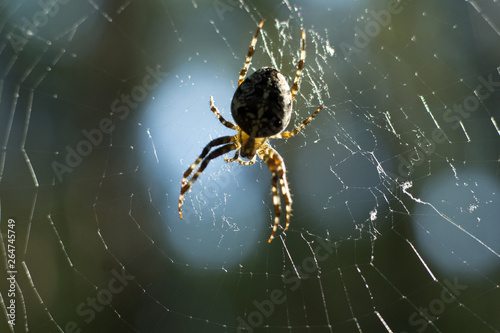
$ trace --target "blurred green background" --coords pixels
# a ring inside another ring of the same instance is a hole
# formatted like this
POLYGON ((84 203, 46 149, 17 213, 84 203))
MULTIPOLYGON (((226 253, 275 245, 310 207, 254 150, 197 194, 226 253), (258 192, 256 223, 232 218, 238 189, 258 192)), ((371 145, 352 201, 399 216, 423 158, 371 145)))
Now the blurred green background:
POLYGON ((0 275, 1 332, 500 332, 500 228, 499 223, 500 117, 499 104, 500 6, 494 1, 393 1, 242 1, 228 0, 200 1, 7 0, 0 3, 0 197, 3 268, 0 275), (276 66, 292 84, 299 56, 301 29, 306 30, 306 63, 289 130, 323 104, 324 108, 298 137, 270 142, 284 157, 294 201, 291 227, 268 245, 274 211, 270 194, 271 175, 263 162, 247 167, 214 159, 186 197, 183 220, 179 219, 177 207, 181 176, 211 139, 235 133, 221 125, 209 109, 210 95, 226 119, 230 120, 230 102, 253 35, 260 20, 265 21, 249 73, 262 66, 276 66), (8 325, 9 303, 15 299, 15 326, 8 325), (15 290, 7 278, 15 268, 15 290))

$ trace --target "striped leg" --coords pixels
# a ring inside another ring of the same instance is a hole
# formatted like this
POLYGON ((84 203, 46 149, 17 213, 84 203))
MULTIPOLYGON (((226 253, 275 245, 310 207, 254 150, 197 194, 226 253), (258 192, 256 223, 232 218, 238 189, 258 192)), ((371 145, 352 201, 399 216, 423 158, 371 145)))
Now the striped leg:
POLYGON ((278 152, 271 147, 269 147, 270 154, 274 160, 274 163, 277 165, 278 175, 280 182, 281 187, 281 191, 284 197, 286 208, 286 225, 284 230, 287 230, 290 224, 290 219, 292 208, 292 201, 290 192, 286 176, 286 168, 283 159, 278 152))
POLYGON ((238 157, 238 161, 241 165, 245 166, 248 166, 253 165, 256 161, 256 155, 254 155, 250 161, 245 161, 239 158, 238 157))
POLYGON ((239 78, 238 87, 242 83, 248 70, 253 54, 254 53, 258 35, 264 23, 264 20, 262 20, 259 25, 257 30, 251 42, 244 66, 240 74, 239 78))
POLYGON ((189 176, 193 171, 199 164, 207 155, 211 149, 213 147, 218 146, 224 144, 230 143, 235 141, 235 138, 232 136, 225 136, 213 140, 207 144, 204 148, 202 152, 195 162, 187 169, 183 176, 181 186, 185 185, 189 176))
POLYGON ((234 142, 235 138, 231 136, 226 136, 211 141, 203 150, 201 154, 197 159, 186 171, 183 176, 181 187, 181 192, 179 198, 179 215, 182 219, 182 207, 185 193, 189 190, 192 185, 203 171, 211 160, 217 157, 237 148, 237 146, 234 142), (192 174, 194 170, 201 162, 199 169, 188 182, 188 177, 192 174), (218 146, 224 144, 228 144, 215 150, 209 154, 212 147, 218 146))
POLYGON ((221 114, 215 105, 214 102, 213 96, 210 96, 210 107, 213 112, 217 117, 222 124, 227 127, 234 130, 238 130, 238 126, 233 123, 226 120, 225 119, 221 114))
POLYGON ((299 63, 291 93, 292 97, 292 101, 294 99, 296 94, 298 90, 298 86, 304 64, 305 59, 306 55, 305 48, 305 32, 306 31, 302 30, 302 46, 299 63))
POLYGON ((280 133, 275 135, 269 138, 288 138, 293 136, 299 133, 317 114, 323 107, 324 106, 320 106, 314 113, 295 129, 293 131, 285 132, 280 133))
POLYGON ((239 157, 239 151, 238 149, 235 153, 235 155, 231 158, 224 158, 225 162, 230 163, 231 163, 238 159, 239 157))
POLYGON ((268 149, 263 149, 258 152, 259 156, 268 166, 271 172, 272 176, 272 185, 273 203, 275 210, 275 215, 272 233, 268 241, 269 244, 273 240, 279 224, 280 214, 281 213, 279 193, 277 183, 278 185, 279 177, 278 166, 275 162, 275 159, 269 154, 270 150, 268 149))
POLYGON ((239 158, 239 150, 237 150, 232 158, 225 158, 224 160, 229 163, 233 162, 237 160, 240 164, 244 166, 248 166, 253 165, 256 161, 256 155, 249 161, 245 161, 239 158))

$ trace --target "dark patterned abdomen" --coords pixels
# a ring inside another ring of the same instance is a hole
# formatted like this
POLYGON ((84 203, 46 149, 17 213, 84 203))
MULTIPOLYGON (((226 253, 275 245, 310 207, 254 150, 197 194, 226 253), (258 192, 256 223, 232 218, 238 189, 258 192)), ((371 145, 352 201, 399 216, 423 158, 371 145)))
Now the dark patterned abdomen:
POLYGON ((289 86, 284 76, 277 70, 270 67, 260 69, 246 78, 236 90, 231 103, 231 110, 233 118, 243 131, 252 137, 268 137, 279 133, 285 129, 290 121, 292 100, 289 86))

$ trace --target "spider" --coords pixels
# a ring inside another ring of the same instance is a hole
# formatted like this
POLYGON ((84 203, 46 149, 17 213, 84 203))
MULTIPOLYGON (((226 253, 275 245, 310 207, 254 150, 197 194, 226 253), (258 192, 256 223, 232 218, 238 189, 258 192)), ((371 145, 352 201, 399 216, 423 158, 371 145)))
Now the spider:
POLYGON ((236 151, 232 158, 225 158, 226 163, 236 161, 245 166, 254 164, 257 156, 266 163, 272 174, 272 185, 273 203, 275 210, 273 229, 268 244, 273 240, 279 224, 281 209, 278 184, 279 182, 286 206, 286 225, 284 230, 289 229, 292 201, 286 175, 286 169, 283 159, 278 152, 267 143, 268 139, 283 138, 289 138, 300 132, 317 114, 323 106, 319 107, 313 114, 292 131, 283 132, 289 123, 292 111, 292 103, 297 93, 306 54, 305 49, 305 33, 302 29, 302 47, 298 66, 293 85, 291 90, 284 76, 277 69, 270 67, 265 67, 256 71, 245 79, 255 48, 259 33, 264 23, 263 19, 259 25, 250 45, 244 66, 239 75, 238 87, 234 94, 231 105, 231 112, 236 124, 225 120, 215 105, 213 97, 210 97, 210 108, 215 115, 223 125, 239 132, 233 136, 225 136, 213 140, 206 145, 201 154, 183 175, 179 200, 179 215, 182 219, 182 207, 185 195, 206 167, 211 160, 234 150, 236 151), (188 178, 199 165, 198 169, 188 182, 188 178), (212 147, 222 146, 210 152, 212 147))

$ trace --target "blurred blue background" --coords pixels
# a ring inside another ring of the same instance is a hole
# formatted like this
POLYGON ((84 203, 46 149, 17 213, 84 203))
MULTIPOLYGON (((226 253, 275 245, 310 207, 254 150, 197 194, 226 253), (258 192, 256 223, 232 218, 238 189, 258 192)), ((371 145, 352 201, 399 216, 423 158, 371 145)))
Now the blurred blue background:
MULTIPOLYGON (((241 1, 227 0, 193 1, 12 1, 0 1, 0 198, 3 265, 7 268, 9 218, 16 221, 16 326, 0 322, 0 332, 391 332, 500 331, 498 315, 500 275, 499 177, 500 135, 499 90, 500 6, 494 1, 241 1), (210 95, 226 119, 230 120, 230 102, 253 35, 260 20, 265 19, 249 72, 264 66, 277 67, 292 84, 299 58, 301 29, 307 31, 306 63, 289 130, 323 104, 324 108, 298 137, 270 142, 284 158, 294 202, 290 228, 268 244, 274 213, 270 191, 271 175, 263 162, 247 167, 214 159, 186 196, 183 220, 179 219, 177 207, 181 176, 211 139, 235 133, 221 125, 209 108, 210 95)), ((0 274, 1 312, 7 317, 10 299, 7 269, 0 274)))

